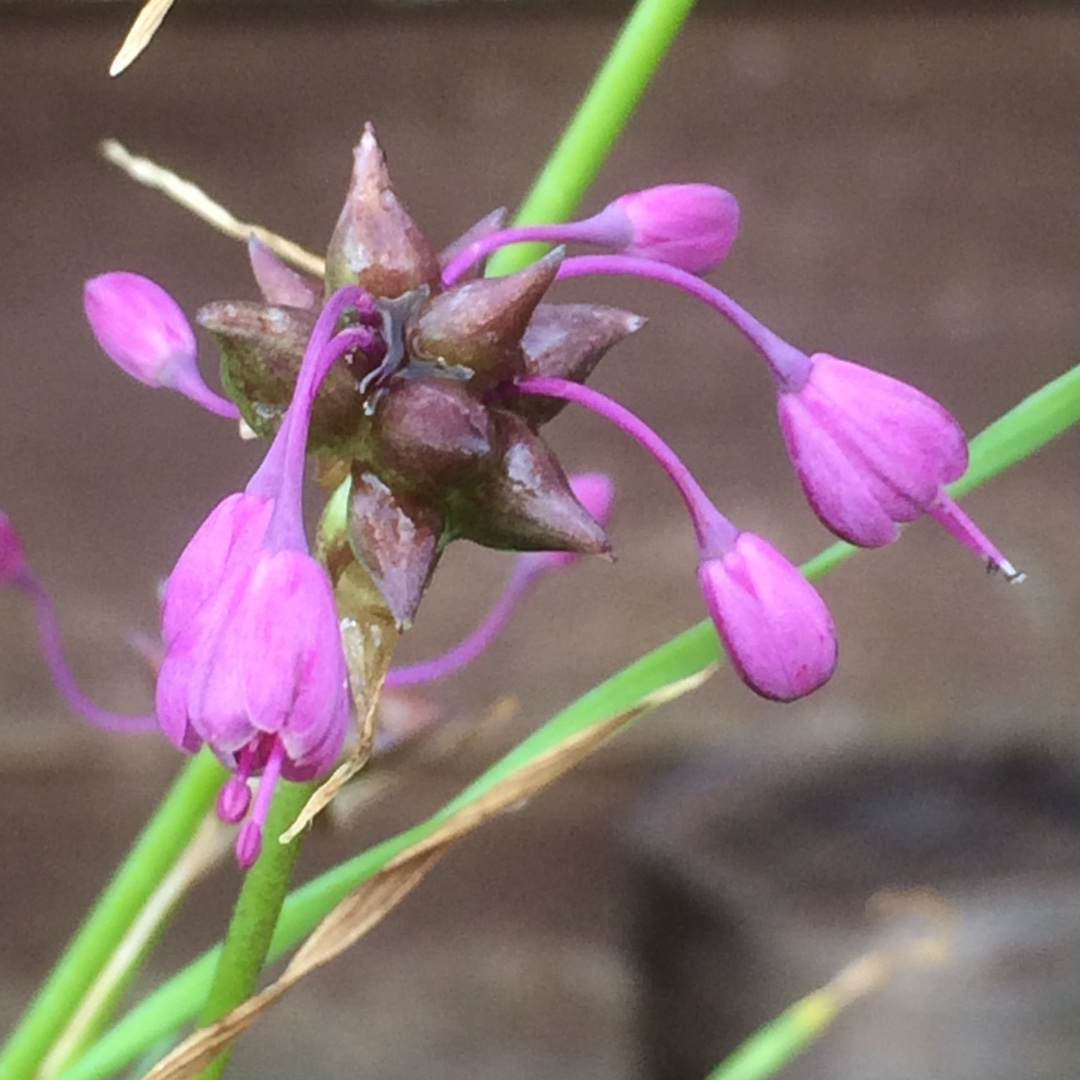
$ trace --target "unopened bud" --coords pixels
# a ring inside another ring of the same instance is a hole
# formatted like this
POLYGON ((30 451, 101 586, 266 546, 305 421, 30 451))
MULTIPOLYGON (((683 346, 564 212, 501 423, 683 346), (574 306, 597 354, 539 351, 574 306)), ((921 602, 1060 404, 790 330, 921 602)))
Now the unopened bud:
POLYGON ((739 207, 735 196, 722 188, 703 184, 668 184, 626 194, 616 200, 596 218, 614 218, 616 214, 626 215, 625 244, 613 245, 624 254, 666 263, 696 274, 705 273, 724 259, 736 238, 739 222, 739 207))
POLYGON ((176 301, 161 287, 149 279, 133 273, 119 271, 104 274, 86 281, 84 288, 84 310, 94 336, 107 355, 128 374, 148 386, 175 388, 192 374, 199 378, 195 366, 196 344, 192 328, 176 301))

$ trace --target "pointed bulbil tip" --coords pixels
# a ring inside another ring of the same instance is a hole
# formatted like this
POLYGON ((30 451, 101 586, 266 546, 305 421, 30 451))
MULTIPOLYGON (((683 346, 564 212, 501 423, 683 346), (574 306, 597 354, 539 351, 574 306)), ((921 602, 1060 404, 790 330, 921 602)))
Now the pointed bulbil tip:
POLYGON ((504 449, 501 456, 473 492, 464 493, 465 503, 460 510, 461 518, 453 524, 465 537, 483 545, 504 550, 569 552, 581 555, 610 555, 612 548, 605 531, 578 499, 554 454, 521 418, 507 413, 496 413, 494 417, 504 449))
POLYGON ((559 247, 518 272, 502 277, 481 279, 464 283, 432 298, 417 320, 409 335, 409 344, 415 354, 440 365, 465 368, 472 372, 471 385, 485 386, 525 373, 521 343, 535 311, 554 280, 565 255, 565 248, 559 247))
POLYGON ((358 466, 353 471, 347 518, 347 527, 352 551, 382 594, 399 630, 407 629, 411 624, 440 555, 443 524, 440 512, 394 492, 379 477, 358 466))
POLYGON ((437 287, 440 272, 437 256, 393 191, 384 156, 369 122, 355 151, 350 189, 327 251, 325 283, 328 294, 348 283, 359 284, 375 297, 394 298, 423 286, 437 287))
MULTIPOLYGON (((594 520, 605 529, 610 518, 615 496, 615 483, 608 474, 600 472, 577 473, 569 477, 569 484, 576 499, 594 520)), ((545 551, 522 557, 533 559, 537 567, 544 569, 554 569, 569 566, 577 562, 580 556, 572 552, 560 551, 545 551)), ((610 550, 599 555, 610 563, 615 561, 615 554, 610 550)))
MULTIPOLYGON (((609 350, 625 338, 643 328, 648 320, 631 312, 603 305, 585 304, 552 304, 542 303, 536 309, 522 339, 526 375, 556 377, 584 383, 609 350)), ((565 407, 566 402, 556 398, 521 396, 513 405, 514 410, 537 425, 550 421, 565 407)))

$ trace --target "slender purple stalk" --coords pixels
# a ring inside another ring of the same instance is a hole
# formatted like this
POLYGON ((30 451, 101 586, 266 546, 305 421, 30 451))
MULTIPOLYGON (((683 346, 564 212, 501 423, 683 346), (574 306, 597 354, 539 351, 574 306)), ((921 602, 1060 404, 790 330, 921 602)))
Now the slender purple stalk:
POLYGON ((520 379, 513 384, 513 389, 520 393, 557 398, 584 406, 613 423, 634 439, 658 461, 681 494, 693 523, 702 558, 721 557, 733 546, 739 531, 715 506, 677 454, 658 434, 628 409, 593 388, 560 378, 536 376, 520 379))
POLYGON ((443 286, 449 288, 478 262, 500 248, 517 243, 534 242, 555 244, 572 243, 591 243, 604 244, 608 239, 608 231, 598 226, 599 214, 596 218, 576 222, 517 226, 489 234, 475 241, 454 257, 442 274, 443 286))
POLYGON ((179 378, 171 388, 179 392, 193 402, 201 406, 211 413, 226 418, 236 420, 240 419, 240 411, 236 404, 213 391, 202 379, 191 379, 179 378))
POLYGON ((327 302, 314 325, 302 363, 292 401, 266 459, 247 487, 248 493, 258 493, 268 486, 275 487, 278 493, 265 541, 273 547, 308 552, 302 519, 302 491, 312 408, 319 387, 334 364, 350 351, 370 349, 375 343, 375 332, 364 326, 349 327, 334 336, 333 331, 341 317, 350 307, 365 312, 371 299, 368 293, 356 285, 339 289, 327 302))
POLYGON ((560 280, 595 275, 623 275, 649 279, 674 286, 701 300, 713 308, 745 337, 766 362, 779 390, 793 392, 799 390, 809 376, 812 365, 808 356, 776 335, 725 293, 692 274, 673 266, 652 260, 620 255, 588 255, 569 258, 562 263, 557 275, 560 280))
POLYGON ((478 626, 464 639, 442 655, 428 660, 391 668, 386 677, 385 686, 392 689, 429 683, 443 679, 475 660, 487 649, 503 630, 510 618, 516 605, 542 570, 543 564, 534 559, 523 557, 516 561, 512 574, 504 590, 478 626))
POLYGON ((53 600, 42 582, 28 565, 24 565, 11 583, 24 591, 33 602, 38 626, 39 644, 55 685, 71 709, 96 726, 108 731, 132 733, 157 730, 155 714, 120 714, 101 708, 84 693, 68 663, 53 600))

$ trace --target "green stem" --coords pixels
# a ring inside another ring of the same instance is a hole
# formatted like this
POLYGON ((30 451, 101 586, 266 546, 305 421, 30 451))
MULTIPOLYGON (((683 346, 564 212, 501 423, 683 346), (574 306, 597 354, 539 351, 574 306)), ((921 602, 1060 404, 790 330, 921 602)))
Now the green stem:
POLYGON ((187 846, 196 829, 212 807, 218 789, 226 773, 223 767, 206 751, 187 763, 128 854, 9 1038, 0 1057, 0 1075, 7 1080, 28 1080, 33 1076, 155 889, 187 846))
MULTIPOLYGON (((661 62, 692 9, 696 0, 638 0, 614 45, 514 219, 518 225, 565 221, 572 215, 635 110, 661 62)), ((508 274, 534 260, 544 249, 542 245, 515 245, 495 253, 489 263, 490 274, 508 274)))
MULTIPOLYGON (((276 794, 265 824, 263 851, 255 864, 246 874, 217 964, 213 981, 198 1018, 200 1025, 207 1025, 223 1016, 253 994, 268 954, 304 833, 286 845, 276 840, 296 818, 318 784, 304 784, 283 783, 276 794)), ((231 1048, 214 1061, 200 1076, 200 1080, 217 1080, 226 1069, 231 1054, 231 1048)))

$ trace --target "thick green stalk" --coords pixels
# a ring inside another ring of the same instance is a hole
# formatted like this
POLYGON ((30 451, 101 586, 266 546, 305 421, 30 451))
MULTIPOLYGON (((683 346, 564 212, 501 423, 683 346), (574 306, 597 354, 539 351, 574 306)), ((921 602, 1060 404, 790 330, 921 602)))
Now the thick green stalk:
MULTIPOLYGON (((694 5, 695 0, 638 0, 614 45, 515 217, 516 225, 565 221, 572 215, 632 115, 660 64, 694 5)), ((490 274, 508 274, 534 260, 543 250, 543 245, 515 245, 495 253, 488 264, 490 274)))
POLYGON ((28 1080, 33 1076, 151 895, 190 842, 192 836, 211 807, 226 770, 207 752, 201 753, 185 766, 69 945, 10 1036, 0 1056, 0 1076, 7 1080, 28 1080))
MULTIPOLYGON (((313 782, 305 784, 281 784, 270 809, 264 831, 265 841, 262 854, 245 877, 217 964, 213 982, 198 1018, 201 1025, 212 1023, 253 994, 268 954, 304 833, 288 844, 280 844, 277 839, 297 817, 317 785, 313 782)), ((225 1071, 232 1049, 217 1058, 201 1075, 200 1080, 216 1080, 225 1071)))

